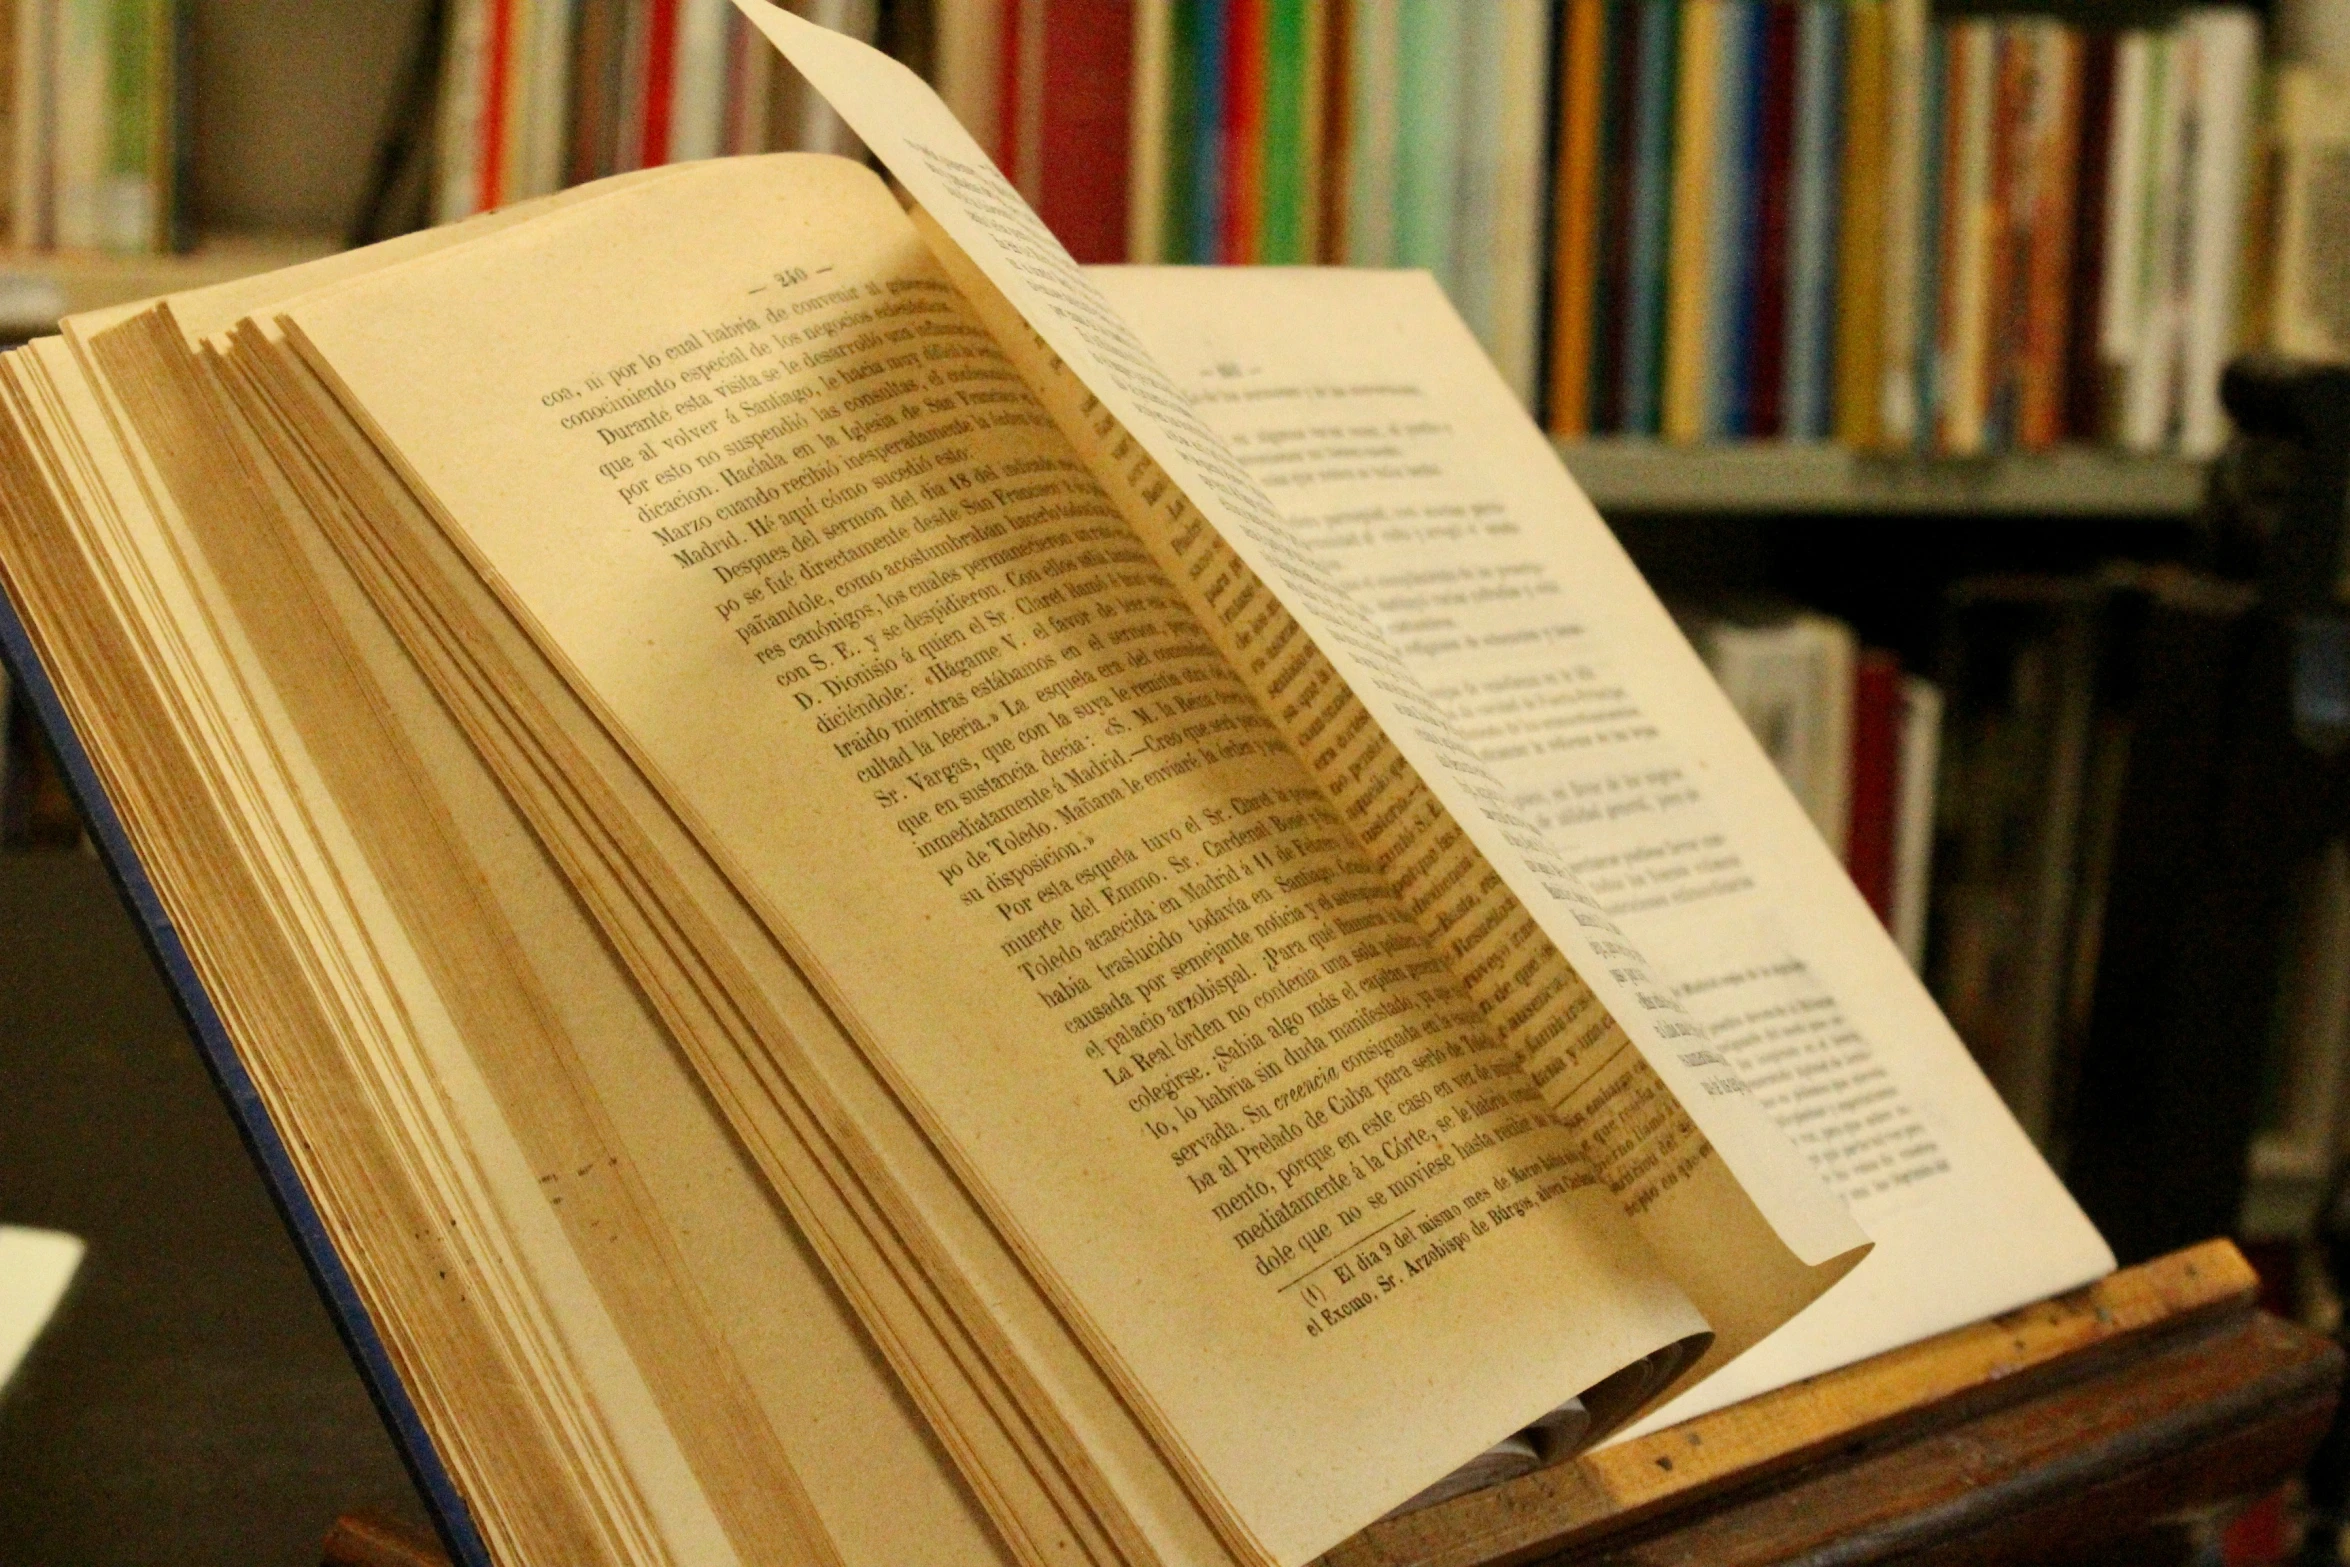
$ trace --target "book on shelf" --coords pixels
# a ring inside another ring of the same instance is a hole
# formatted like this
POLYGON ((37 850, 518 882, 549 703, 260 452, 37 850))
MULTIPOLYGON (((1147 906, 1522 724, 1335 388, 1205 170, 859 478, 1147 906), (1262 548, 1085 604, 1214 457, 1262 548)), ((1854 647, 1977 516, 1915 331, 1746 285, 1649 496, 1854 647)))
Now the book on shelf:
POLYGON ((1420 274, 1079 268, 929 89, 882 54, 755 2, 743 8, 903 187, 843 159, 787 155, 654 169, 281 273, 85 318, 0 362, 6 642, 457 1548, 474 1559, 1301 1563, 1398 1508, 1498 1482, 1634 1423, 1650 1429, 2096 1277, 2111 1257, 1989 1088, 1759 747, 1442 295, 1420 274))
POLYGON ((0 59, 7 62, 5 133, 0 144, 11 165, 6 192, 7 242, 19 250, 65 249, 145 253, 187 249, 185 167, 191 124, 183 98, 190 42, 188 9, 180 0, 16 0, 0 9, 0 59))

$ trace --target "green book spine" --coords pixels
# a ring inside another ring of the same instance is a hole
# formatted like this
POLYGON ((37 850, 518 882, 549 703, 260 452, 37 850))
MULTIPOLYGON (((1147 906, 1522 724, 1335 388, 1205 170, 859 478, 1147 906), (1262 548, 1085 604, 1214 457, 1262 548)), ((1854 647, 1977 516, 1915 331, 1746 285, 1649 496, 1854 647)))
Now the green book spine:
POLYGON ((1460 166, 1462 9, 1455 0, 1403 0, 1399 7, 1395 206, 1395 265, 1429 269, 1450 293, 1454 287, 1454 209, 1460 166))
POLYGON ((1306 167, 1310 42, 1308 0, 1269 0, 1266 7, 1262 173, 1258 260, 1265 263, 1292 264, 1311 259, 1306 242, 1308 186, 1306 167))
POLYGON ((1167 52, 1164 163, 1164 202, 1159 255, 1146 259, 1170 262, 1192 262, 1196 251, 1195 193, 1199 140, 1197 76, 1202 21, 1200 0, 1174 0, 1170 44, 1167 52))

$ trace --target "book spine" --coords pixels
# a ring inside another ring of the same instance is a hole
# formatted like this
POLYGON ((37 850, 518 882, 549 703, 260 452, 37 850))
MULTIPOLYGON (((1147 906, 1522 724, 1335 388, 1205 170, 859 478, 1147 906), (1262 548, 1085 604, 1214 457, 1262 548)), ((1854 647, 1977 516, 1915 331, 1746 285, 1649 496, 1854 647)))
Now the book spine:
POLYGON ((1873 648, 1860 654, 1855 665, 1851 728, 1848 815, 1845 862, 1855 884, 1879 919, 1891 927, 1894 910, 1899 767, 1902 738, 1902 670, 1897 657, 1873 648))
POLYGON ((1600 203, 1604 169, 1601 130, 1607 88, 1606 65, 1607 0, 1569 0, 1561 33, 1558 72, 1560 82, 1557 168, 1552 253, 1552 316, 1548 394, 1548 426, 1555 435, 1572 438, 1591 434, 1596 291, 1601 243, 1600 203))
POLYGON ((2104 430, 2099 312, 2105 289, 2112 160, 2115 142, 2116 35, 2101 29, 2086 36, 2081 54, 2073 227, 2073 263, 2069 276, 2065 348, 2063 438, 2075 441, 2099 440, 2104 430))
POLYGON ((1989 131, 1983 247, 1984 288, 1977 419, 1979 450, 2002 449, 2012 442, 2018 361, 2025 308, 2023 250, 2029 245, 2028 220, 2033 202, 2031 149, 2033 137, 2034 73, 2033 20, 2015 19, 1994 24, 1994 99, 1989 131))
POLYGON ((2079 90, 2083 54, 2080 34, 2069 28, 2047 23, 2036 30, 2034 139, 2031 150, 2034 186, 2028 258, 2028 296, 2018 390, 2017 440, 2025 449, 2046 450, 2063 439, 2065 420, 2066 350, 2072 293, 2079 137, 2079 90))
POLYGON ((1758 103, 1754 117, 1757 128, 1751 282, 1745 309, 1747 349, 1738 372, 1743 391, 1739 415, 1728 433, 1751 438, 1771 438, 1785 433, 1783 403, 1788 357, 1787 317, 1795 235, 1798 46, 1807 5, 1801 0, 1769 0, 1762 6, 1758 103))
POLYGON ((1629 435, 1662 434, 1663 385, 1671 319, 1673 222, 1678 184, 1675 133, 1678 126, 1680 39, 1687 25, 1682 13, 1684 0, 1638 0, 1638 73, 1627 244, 1620 430, 1629 435))
POLYGON ((1940 446, 1948 452, 1967 454, 1983 450, 1984 386, 1989 264, 1991 256, 1992 147, 1997 86, 1997 24, 1984 19, 1953 24, 1950 56, 1948 168, 1946 176, 1945 277, 1942 341, 1947 370, 1940 446))
POLYGON ((1451 294, 1456 286, 1453 215, 1461 158, 1463 9, 1451 0, 1400 0, 1398 11, 1398 116, 1395 185, 1395 265, 1429 269, 1451 294))
MULTIPOLYGON (((1048 38, 1056 0, 1011 0, 1008 12, 1006 69, 1012 74, 1006 99, 1005 132, 1010 138, 1006 168, 1016 188, 1033 208, 1042 206, 1046 145, 1048 38)), ((810 93, 807 104, 810 115, 826 121, 823 132, 811 131, 806 146, 831 151, 836 141, 844 142, 849 134, 820 95, 810 93)), ((811 19, 822 19, 824 11, 841 12, 847 8, 843 0, 833 0, 810 11, 811 19)), ((837 20, 827 23, 847 31, 837 20)))
POLYGON ((1226 0, 1223 157, 1224 163, 1219 259, 1228 264, 1251 264, 1262 260, 1260 227, 1264 200, 1263 187, 1267 153, 1267 11, 1273 0, 1226 0))
POLYGON ((1902 681, 1890 931, 1913 972, 1924 972, 1931 892, 1941 735, 1944 704, 1940 689, 1925 679, 1909 676, 1902 681))
POLYGON ((486 35, 484 41, 480 116, 476 132, 478 178, 476 211, 494 211, 509 200, 509 127, 512 119, 517 45, 516 8, 520 0, 489 0, 486 35))
POLYGON ((1703 439, 1721 439, 1742 434, 1744 382, 1741 371, 1749 346, 1751 285, 1753 272, 1762 0, 1719 0, 1722 6, 1709 219, 1705 254, 1704 357, 1700 393, 1700 434, 1703 439))
POLYGON ((1307 0, 1264 0, 1263 113, 1257 260, 1267 264, 1295 264, 1311 258, 1306 245, 1306 105, 1309 63, 1307 0))
POLYGON ((169 29, 161 0, 114 0, 108 17, 105 134, 105 157, 98 190, 97 236, 102 248, 119 253, 153 252, 163 249, 163 136, 169 29))
POLYGON ((1316 189, 1315 259, 1324 265, 1342 264, 1346 258, 1350 223, 1349 199, 1355 128, 1352 86, 1355 13, 1360 0, 1320 0, 1321 37, 1318 49, 1320 102, 1316 189))
POLYGON ((1602 174, 1596 240, 1598 246, 1592 304, 1587 316, 1591 347, 1589 403, 1593 433, 1620 433, 1625 429, 1624 394, 1632 299, 1629 272, 1636 200, 1643 7, 1639 0, 1606 0, 1605 101, 1600 118, 1599 155, 1602 174))
POLYGON ((55 108, 55 10, 51 0, 17 0, 13 44, 13 98, 10 242, 20 249, 44 249, 54 244, 53 163, 55 108))
POLYGON ((1045 33, 1040 215, 1080 263, 1113 263, 1127 260, 1125 247, 1133 28, 1129 7, 1114 0, 1053 0, 1045 33))
POLYGON ((102 193, 110 151, 108 134, 111 64, 109 42, 112 0, 61 0, 57 25, 57 104, 54 159, 55 242, 63 249, 95 249, 103 246, 102 193))
POLYGON ((1227 170, 1224 142, 1227 131, 1227 79, 1229 0, 1197 0, 1197 28, 1194 34, 1191 161, 1190 262, 1208 264, 1224 257, 1223 229, 1227 170))
POLYGON ((2196 53, 2194 167, 2187 186, 2192 239, 2185 277, 2179 449, 2186 456, 2205 459, 2219 453, 2229 427, 2219 399, 2220 373, 2237 346, 2239 263, 2244 251, 2261 28, 2251 11, 2226 6, 2198 11, 2183 25, 2194 35, 2196 53))
POLYGON ((1197 159, 1201 144, 1198 96, 1202 17, 1200 0, 1171 0, 1163 145, 1165 199, 1162 206, 1160 262, 1183 263, 1197 259, 1196 216, 1197 159))
POLYGON ((1343 260, 1357 266, 1391 266, 1395 259, 1400 20, 1400 0, 1349 0, 1347 199, 1343 260))
POLYGON ((1930 449, 1937 437, 1941 413, 1944 372, 1940 332, 1946 217, 1949 33, 1940 26, 1926 28, 1920 125, 1919 220, 1911 309, 1914 347, 1913 405, 1916 419, 1914 445, 1930 449))
POLYGON ((2184 268, 2184 231, 2188 222, 2181 198, 2192 122, 2187 109, 2194 60, 2192 35, 2168 34, 2151 37, 2143 115, 2145 148, 2140 167, 2136 280, 2122 376, 2121 445, 2135 452, 2156 452, 2168 444, 2175 409, 2180 305, 2178 294, 2184 268))
MULTIPOLYGON (((982 148, 993 150, 1002 146, 1000 103, 1005 16, 1003 0, 960 0, 936 7, 935 87, 963 127, 982 148)), ((1155 9, 1163 13, 1173 0, 1159 0, 1155 7, 1147 0, 1137 8, 1137 27, 1144 25, 1144 16, 1155 9)))
POLYGON ((1310 264, 1323 260, 1325 224, 1329 202, 1327 172, 1329 167, 1332 99, 1331 13, 1342 8, 1343 0, 1298 0, 1300 14, 1299 130, 1292 177, 1297 191, 1296 262, 1310 264))
POLYGON ((565 183, 578 185, 611 173, 608 151, 611 96, 608 78, 611 55, 620 30, 618 0, 581 0, 575 27, 569 98, 568 154, 565 183))
POLYGON ((1834 428, 1841 443, 1857 449, 1873 449, 1883 443, 1879 394, 1884 278, 1882 245, 1886 152, 1885 78, 1887 19, 1884 0, 1857 0, 1848 14, 1845 64, 1846 112, 1840 192, 1842 234, 1839 247, 1834 428))
MULTIPOLYGON (((571 121, 572 59, 578 8, 571 0, 535 0, 526 56, 528 114, 522 119, 523 135, 516 167, 516 195, 529 196, 545 195, 563 187, 567 153, 566 134, 571 121)), ((721 18, 722 28, 733 33, 742 30, 721 18)))
POLYGON ((1497 218, 1490 247, 1492 256, 1489 347, 1505 380, 1529 410, 1537 406, 1543 312, 1543 273, 1551 95, 1552 19, 1548 6, 1525 0, 1504 8, 1500 103, 1502 112, 1495 176, 1497 218))
POLYGON ((1683 0, 1672 152, 1669 268, 1663 356, 1661 434, 1684 444, 1703 438, 1707 333, 1708 265, 1712 243, 1716 126, 1723 7, 1731 0, 1683 0))
POLYGON ((1135 0, 1132 19, 1132 87, 1129 104, 1128 143, 1129 151, 1125 248, 1126 260, 1142 264, 1169 260, 1167 219, 1171 84, 1175 0, 1135 0))
POLYGON ((1841 157, 1841 84, 1846 8, 1836 0, 1801 0, 1798 44, 1787 270, 1780 433, 1791 441, 1823 441, 1830 433, 1838 212, 1836 171, 1841 157))
POLYGON ((1880 353, 1879 444, 1891 450, 1915 446, 1921 434, 1917 389, 1920 350, 1919 285, 1926 203, 1937 146, 1927 135, 1929 38, 1933 28, 1928 0, 1885 0, 1885 127, 1880 353))
POLYGON ((679 0, 649 0, 642 71, 642 102, 638 167, 655 167, 670 161, 679 0))
POLYGON ((1453 252, 1443 276, 1452 302, 1490 356, 1497 351, 1496 288, 1505 223, 1500 178, 1505 117, 1503 56, 1506 34, 1503 4, 1458 6, 1458 81, 1454 91, 1458 122, 1453 134, 1456 162, 1448 185, 1453 252))

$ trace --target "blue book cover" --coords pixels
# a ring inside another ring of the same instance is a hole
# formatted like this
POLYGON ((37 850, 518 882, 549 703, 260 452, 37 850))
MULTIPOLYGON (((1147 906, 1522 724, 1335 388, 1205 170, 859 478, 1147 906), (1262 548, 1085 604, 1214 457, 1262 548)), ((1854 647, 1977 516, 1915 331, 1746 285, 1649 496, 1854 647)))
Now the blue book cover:
POLYGON ((1745 367, 1750 337, 1758 178, 1763 27, 1759 0, 1722 0, 1715 153, 1709 207, 1715 219, 1706 264, 1707 293, 1702 431, 1707 439, 1733 438, 1745 432, 1745 367))
POLYGON ((1915 359, 1916 444, 1924 448, 1936 445, 1942 401, 1941 308, 1943 257, 1947 34, 1939 24, 1927 30, 1923 96, 1921 107, 1921 189, 1915 317, 1917 336, 1915 359))
POLYGON ((1660 429, 1662 356, 1670 232, 1673 124, 1680 0, 1638 0, 1637 84, 1629 150, 1632 165, 1629 239, 1625 286, 1622 418, 1623 433, 1654 436, 1660 429))
POLYGON ((1197 265, 1221 262, 1225 172, 1226 86, 1230 0, 1198 0, 1192 71, 1193 147, 1190 158, 1192 204, 1188 230, 1189 260, 1197 265))
POLYGON ((1842 0, 1804 0, 1798 25, 1792 189, 1782 402, 1783 435, 1792 440, 1819 441, 1830 434, 1830 389, 1834 350, 1839 173, 1842 156, 1845 7, 1842 0))

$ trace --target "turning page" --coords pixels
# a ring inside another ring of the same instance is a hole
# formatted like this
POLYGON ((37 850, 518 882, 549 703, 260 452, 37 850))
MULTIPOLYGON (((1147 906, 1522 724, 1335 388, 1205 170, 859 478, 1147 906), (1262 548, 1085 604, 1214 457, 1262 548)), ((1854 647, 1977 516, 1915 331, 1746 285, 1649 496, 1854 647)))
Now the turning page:
POLYGON ((1659 1412, 1649 1429, 2074 1286, 2111 1270, 2113 1257, 2009 1114, 1672 620, 1427 274, 1310 269, 1094 268, 1088 275, 1281 512, 1282 526, 1388 632, 1427 685, 1461 717, 1478 755, 1662 976, 1717 1050, 1878 1244, 1850 1279, 1754 1351, 1659 1412))
MULTIPOLYGON (((1198 417, 1142 344, 926 85, 887 56, 756 0, 736 2, 831 102, 979 275, 956 280, 977 298, 981 280, 1057 355, 1105 416, 1103 428, 1129 435, 1252 577, 1268 586, 1400 756, 1605 1009, 1703 1139, 1685 1151, 1699 1174, 1716 1155, 1732 1179, 1721 1183, 1727 1200, 1749 1204, 1795 1264, 1818 1270, 1812 1293, 1851 1265, 1868 1243, 1864 1233, 1760 1108, 1651 961, 1607 914, 1537 823, 1517 808, 1448 705, 1431 692, 1392 635, 1335 585, 1315 557, 1297 548, 1256 479, 1198 417)), ((1618 1102, 1610 1118, 1632 1125, 1635 1111, 1618 1102)))

